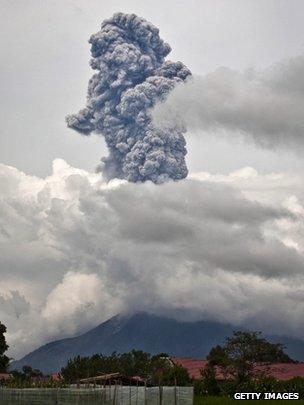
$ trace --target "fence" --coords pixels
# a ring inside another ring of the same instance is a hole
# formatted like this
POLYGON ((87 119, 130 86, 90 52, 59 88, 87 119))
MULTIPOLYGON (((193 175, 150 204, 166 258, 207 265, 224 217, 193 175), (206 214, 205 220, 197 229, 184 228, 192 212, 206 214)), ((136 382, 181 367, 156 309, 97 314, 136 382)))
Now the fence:
POLYGON ((97 404, 102 405, 193 405, 193 387, 140 387, 115 385, 117 386, 106 386, 102 388, 70 389, 12 389, 4 388, 0 389, 0 405, 93 405, 97 404))

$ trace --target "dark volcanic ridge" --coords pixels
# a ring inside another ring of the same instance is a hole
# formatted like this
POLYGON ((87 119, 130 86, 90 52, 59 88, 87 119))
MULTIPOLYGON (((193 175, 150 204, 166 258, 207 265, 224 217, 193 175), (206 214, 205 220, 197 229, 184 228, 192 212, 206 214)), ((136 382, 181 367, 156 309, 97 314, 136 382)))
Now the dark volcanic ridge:
MULTIPOLYGON (((96 353, 108 355, 115 351, 121 353, 128 352, 133 349, 142 350, 153 354, 164 352, 172 356, 198 358, 205 358, 214 345, 222 343, 226 336, 231 335, 233 331, 241 328, 232 325, 209 321, 183 322, 145 313, 138 313, 130 316, 117 315, 87 332, 79 336, 63 339, 45 344, 19 360, 12 363, 11 369, 20 369, 25 365, 29 365, 46 373, 57 372, 65 365, 69 359, 78 355, 83 356, 90 356, 96 353)), ((304 360, 304 341, 283 336, 266 336, 272 342, 285 344, 286 352, 293 358, 300 361, 304 360)))

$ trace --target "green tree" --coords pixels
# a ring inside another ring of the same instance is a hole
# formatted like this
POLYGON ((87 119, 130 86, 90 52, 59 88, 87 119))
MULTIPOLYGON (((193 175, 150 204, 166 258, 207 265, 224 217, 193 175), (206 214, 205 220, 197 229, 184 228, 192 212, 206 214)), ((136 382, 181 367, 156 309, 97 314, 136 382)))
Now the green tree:
POLYGON ((211 364, 210 363, 205 367, 201 370, 202 379, 201 384, 194 388, 199 389, 201 393, 209 395, 219 395, 220 393, 220 387, 218 382, 216 378, 216 374, 215 367, 211 364))
POLYGON ((274 344, 268 341, 262 336, 261 332, 253 332, 235 331, 232 337, 227 337, 223 346, 214 346, 207 357, 210 367, 218 367, 222 373, 228 377, 233 377, 240 383, 247 381, 252 376, 254 364, 259 363, 281 363, 294 362, 284 351, 284 346, 281 344, 274 344))
POLYGON ((181 365, 175 364, 174 365, 171 369, 170 374, 170 379, 169 381, 170 385, 176 384, 178 386, 185 386, 189 384, 190 382, 190 377, 187 369, 181 365))
POLYGON ((5 335, 4 335, 6 331, 6 326, 0 322, 0 372, 6 372, 9 364, 9 359, 5 354, 8 348, 8 346, 6 342, 5 335))
POLYGON ((149 353, 144 352, 140 350, 132 350, 131 352, 122 354, 119 357, 119 369, 122 374, 126 376, 137 376, 146 377, 150 374, 151 368, 151 357, 149 353))
MULTIPOLYGON (((61 374, 66 382, 72 383, 73 382, 77 382, 79 379, 89 377, 95 375, 92 373, 91 375, 90 368, 89 359, 90 358, 86 357, 77 356, 76 358, 70 359, 65 367, 61 369, 61 374)), ((96 366, 96 357, 94 360, 96 366)), ((103 370, 99 370, 99 372, 103 372, 103 370)))
POLYGON ((156 355, 151 358, 151 381, 153 385, 177 385, 181 386, 188 385, 190 381, 190 377, 188 371, 183 366, 173 363, 168 355, 164 353, 156 355))
POLYGON ((33 377, 42 377, 43 375, 43 374, 40 370, 36 369, 34 369, 30 366, 26 365, 22 367, 22 369, 24 376, 25 379, 29 380, 33 377))
POLYGON ((131 352, 121 354, 113 353, 109 356, 104 356, 97 353, 91 357, 82 357, 78 356, 69 360, 66 366, 61 370, 61 374, 66 382, 76 382, 83 378, 95 376, 99 374, 117 372, 126 377, 139 376, 147 379, 156 385, 173 385, 176 383, 179 385, 187 385, 190 380, 187 370, 181 366, 173 364, 168 355, 163 353, 158 355, 152 356, 148 353, 138 350, 132 350, 131 352))

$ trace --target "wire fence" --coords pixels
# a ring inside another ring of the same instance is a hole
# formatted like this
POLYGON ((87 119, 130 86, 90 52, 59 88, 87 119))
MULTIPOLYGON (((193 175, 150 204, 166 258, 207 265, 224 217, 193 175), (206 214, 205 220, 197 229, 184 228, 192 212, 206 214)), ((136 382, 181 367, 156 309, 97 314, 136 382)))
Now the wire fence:
POLYGON ((4 388, 0 389, 0 405, 7 405, 93 405, 97 404, 102 405, 193 405, 193 387, 143 387, 115 385, 116 386, 107 386, 100 388, 70 389, 72 388, 54 389, 55 388, 46 389, 14 389, 4 388))

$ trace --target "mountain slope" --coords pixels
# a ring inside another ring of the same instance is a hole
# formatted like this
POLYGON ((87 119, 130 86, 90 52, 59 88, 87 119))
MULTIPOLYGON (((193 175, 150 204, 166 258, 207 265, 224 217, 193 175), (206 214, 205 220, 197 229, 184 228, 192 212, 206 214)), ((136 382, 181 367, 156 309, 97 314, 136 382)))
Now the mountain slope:
MULTIPOLYGON (((205 357, 214 345, 222 343, 225 337, 231 335, 236 328, 230 325, 207 321, 191 322, 181 322, 171 319, 144 313, 139 313, 132 316, 116 316, 101 324, 95 328, 80 336, 60 340, 49 343, 28 354, 20 360, 13 363, 11 368, 18 369, 25 365, 29 365, 46 373, 59 371, 67 363, 68 359, 78 355, 89 356, 95 353, 110 354, 114 351, 121 352, 127 352, 133 349, 139 349, 153 354, 163 352, 176 356, 199 358, 205 357)), ((287 352, 290 356, 299 360, 304 360, 304 341, 283 337, 272 336, 268 338, 274 342, 280 342, 287 346, 287 352)))

